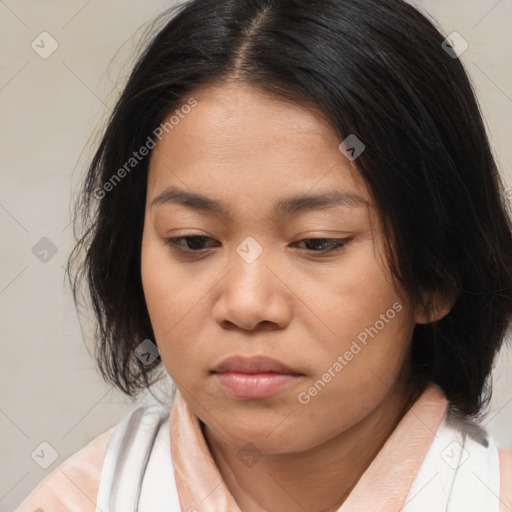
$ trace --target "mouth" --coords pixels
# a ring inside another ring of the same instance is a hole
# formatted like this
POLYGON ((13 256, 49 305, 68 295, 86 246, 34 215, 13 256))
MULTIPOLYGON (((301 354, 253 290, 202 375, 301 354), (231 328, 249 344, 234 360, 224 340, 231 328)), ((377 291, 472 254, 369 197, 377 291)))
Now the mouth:
POLYGON ((261 356, 247 358, 239 356, 224 359, 211 373, 223 390, 235 398, 244 399, 263 399, 271 396, 298 382, 305 375, 276 360, 261 356))

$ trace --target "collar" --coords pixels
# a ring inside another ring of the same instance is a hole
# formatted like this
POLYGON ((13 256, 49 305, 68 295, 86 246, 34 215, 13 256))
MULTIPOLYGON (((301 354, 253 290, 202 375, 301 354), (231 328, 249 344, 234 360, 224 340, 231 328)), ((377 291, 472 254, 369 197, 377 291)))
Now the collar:
MULTIPOLYGON (((436 385, 430 384, 408 410, 337 512, 364 512, 377 508, 382 512, 393 512, 402 508, 408 493, 447 409, 447 401, 443 391, 436 385)), ((175 478, 182 510, 207 510, 211 512, 241 512, 233 497, 226 486, 207 445, 198 417, 190 410, 187 403, 178 389, 175 396, 170 416, 170 442, 175 478)))

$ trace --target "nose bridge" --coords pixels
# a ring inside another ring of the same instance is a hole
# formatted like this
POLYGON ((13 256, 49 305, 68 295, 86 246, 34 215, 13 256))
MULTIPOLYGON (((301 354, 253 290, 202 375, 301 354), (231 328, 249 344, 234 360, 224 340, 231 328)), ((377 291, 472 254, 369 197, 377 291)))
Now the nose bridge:
POLYGON ((237 246, 235 251, 240 258, 248 265, 250 265, 260 258, 264 251, 264 249, 261 243, 251 236, 248 236, 237 246))
POLYGON ((231 259, 233 268, 230 274, 230 292, 234 292, 241 300, 256 301, 265 297, 268 301, 269 288, 276 283, 270 283, 270 273, 267 267, 269 260, 269 249, 265 247, 252 236, 248 236, 236 247, 231 259))
POLYGON ((229 322, 245 329, 252 329, 261 322, 270 322, 281 326, 288 320, 289 314, 287 300, 283 295, 283 291, 272 272, 266 265, 272 266, 269 249, 265 249, 255 238, 249 236, 240 243, 230 257, 229 265, 231 269, 223 282, 222 292, 215 310, 218 322, 229 322))

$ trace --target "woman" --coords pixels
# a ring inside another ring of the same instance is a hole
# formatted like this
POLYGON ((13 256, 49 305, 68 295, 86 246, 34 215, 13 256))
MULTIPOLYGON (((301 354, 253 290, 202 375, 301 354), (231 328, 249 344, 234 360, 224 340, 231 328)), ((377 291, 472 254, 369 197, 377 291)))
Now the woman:
POLYGON ((172 406, 140 407, 62 464, 29 495, 17 511, 52 510, 79 511, 169 510, 216 512, 307 511, 505 511, 512 506, 512 451, 500 449, 477 423, 489 398, 489 374, 512 317, 512 232, 502 186, 472 89, 456 51, 422 14, 400 0, 194 0, 178 7, 139 59, 118 102, 87 175, 79 208, 86 229, 69 264, 86 251, 73 283, 76 298, 82 278, 86 278, 98 322, 98 364, 106 379, 131 396, 155 381, 162 366, 178 388, 172 406))

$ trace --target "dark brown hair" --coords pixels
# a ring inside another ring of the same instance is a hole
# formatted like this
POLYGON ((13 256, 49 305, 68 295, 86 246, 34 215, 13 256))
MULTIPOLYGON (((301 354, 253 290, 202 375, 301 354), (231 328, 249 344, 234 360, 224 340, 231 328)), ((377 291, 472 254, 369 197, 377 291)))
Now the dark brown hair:
POLYGON ((341 140, 354 133, 367 147, 355 162, 378 205, 393 275, 414 301, 422 304, 424 291, 434 291, 456 299, 449 314, 437 322, 416 325, 411 345, 412 371, 421 384, 437 383, 458 411, 467 416, 477 415, 490 396, 489 375, 512 315, 512 228, 505 204, 504 192, 475 96, 461 61, 445 50, 444 37, 424 15, 402 0, 193 0, 164 13, 165 24, 144 49, 113 112, 87 174, 77 209, 77 229, 83 229, 68 264, 76 301, 81 281, 85 278, 98 322, 96 357, 103 376, 129 395, 148 385, 161 363, 160 359, 147 366, 134 357, 134 350, 144 339, 154 339, 141 284, 140 255, 149 156, 144 158, 114 186, 104 187, 140 147, 144 146, 168 113, 186 103, 196 88, 233 78, 303 105, 313 105, 323 114, 341 140))

